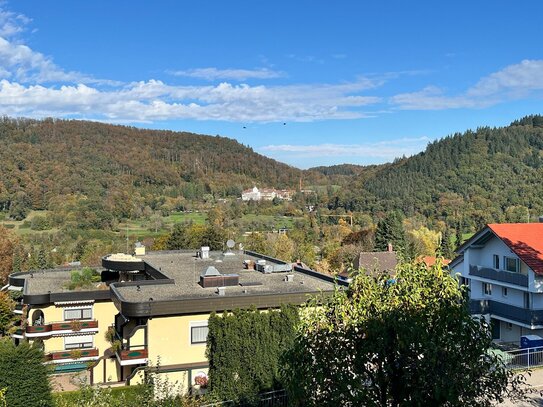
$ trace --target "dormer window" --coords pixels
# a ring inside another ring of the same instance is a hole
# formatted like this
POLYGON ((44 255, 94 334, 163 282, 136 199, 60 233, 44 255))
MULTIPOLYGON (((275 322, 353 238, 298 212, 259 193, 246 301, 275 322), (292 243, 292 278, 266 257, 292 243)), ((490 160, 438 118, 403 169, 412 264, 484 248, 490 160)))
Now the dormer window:
POLYGON ((520 272, 520 263, 519 259, 511 257, 504 256, 504 262, 505 270, 509 272, 513 272, 517 273, 520 272))

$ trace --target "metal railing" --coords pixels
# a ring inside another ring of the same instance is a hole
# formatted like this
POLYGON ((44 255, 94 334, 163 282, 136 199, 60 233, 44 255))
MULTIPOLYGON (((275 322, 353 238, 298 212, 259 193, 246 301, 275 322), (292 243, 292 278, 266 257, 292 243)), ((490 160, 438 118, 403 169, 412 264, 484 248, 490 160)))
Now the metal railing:
POLYGON ((243 402, 225 401, 207 404, 200 406, 203 407, 270 407, 288 407, 288 396, 286 390, 277 390, 259 394, 257 400, 251 403, 249 402, 243 402))
POLYGON ((524 287, 528 287, 528 276, 523 274, 490 268, 474 265, 470 265, 469 274, 475 276, 488 279, 507 283, 524 287))
POLYGON ((543 366, 543 347, 537 347, 535 348, 519 349, 502 352, 501 356, 502 360, 507 368, 512 369, 530 369, 536 367, 543 366))
POLYGON ((543 310, 536 310, 518 307, 513 305, 492 300, 480 299, 473 299, 469 301, 470 312, 473 314, 489 314, 498 316, 530 325, 543 325, 543 310))

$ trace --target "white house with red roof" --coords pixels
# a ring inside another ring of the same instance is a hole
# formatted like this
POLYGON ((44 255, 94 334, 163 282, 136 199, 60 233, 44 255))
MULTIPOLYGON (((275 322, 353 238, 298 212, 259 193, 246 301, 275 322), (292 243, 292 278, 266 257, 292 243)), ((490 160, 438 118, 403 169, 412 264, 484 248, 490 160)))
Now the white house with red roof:
POLYGON ((543 337, 543 223, 516 223, 514 224, 489 224, 458 248, 459 256, 450 263, 449 268, 460 276, 461 283, 469 285, 470 291, 470 306, 472 313, 484 315, 491 322, 493 338, 497 341, 506 342, 520 342, 520 337, 526 335, 538 335, 543 337))

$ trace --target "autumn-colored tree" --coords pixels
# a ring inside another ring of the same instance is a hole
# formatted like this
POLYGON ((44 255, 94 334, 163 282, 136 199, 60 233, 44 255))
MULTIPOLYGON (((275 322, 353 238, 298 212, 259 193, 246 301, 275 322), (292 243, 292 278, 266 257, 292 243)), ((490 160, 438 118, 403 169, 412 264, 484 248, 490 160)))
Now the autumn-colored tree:
POLYGON ((8 229, 0 225, 0 281, 3 286, 6 283, 9 275, 13 269, 13 257, 19 245, 19 240, 15 234, 8 229))
POLYGON ((417 229, 411 230, 407 233, 408 246, 409 250, 408 251, 412 258, 422 255, 435 256, 435 255, 440 243, 440 233, 431 230, 423 226, 417 229))

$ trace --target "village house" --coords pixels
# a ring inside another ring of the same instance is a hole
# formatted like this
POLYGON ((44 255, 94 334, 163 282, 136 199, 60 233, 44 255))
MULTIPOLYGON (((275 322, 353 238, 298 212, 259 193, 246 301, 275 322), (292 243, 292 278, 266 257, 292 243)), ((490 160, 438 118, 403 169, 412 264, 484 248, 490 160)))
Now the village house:
POLYGON ((453 274, 458 275, 461 283, 469 286, 470 304, 471 312, 475 315, 483 315, 491 325, 493 339, 502 342, 513 342, 520 346, 520 336, 535 335, 543 336, 543 223, 515 223, 513 224, 488 224, 457 249, 458 257, 451 262, 449 266, 453 274))

